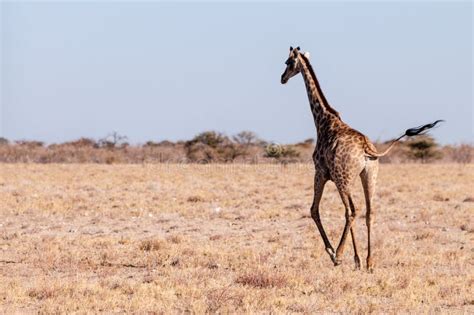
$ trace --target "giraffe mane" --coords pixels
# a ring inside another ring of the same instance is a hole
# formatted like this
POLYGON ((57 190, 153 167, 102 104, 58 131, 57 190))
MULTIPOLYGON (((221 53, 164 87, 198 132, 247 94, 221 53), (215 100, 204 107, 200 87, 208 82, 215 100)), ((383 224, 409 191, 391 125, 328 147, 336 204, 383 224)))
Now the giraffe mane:
POLYGON ((322 90, 318 80, 313 69, 311 64, 310 64, 309 60, 304 54, 300 54, 300 55, 306 64, 318 90, 320 91, 320 95, 324 104, 323 105, 328 111, 337 117, 340 118, 339 114, 335 109, 330 106, 322 90))

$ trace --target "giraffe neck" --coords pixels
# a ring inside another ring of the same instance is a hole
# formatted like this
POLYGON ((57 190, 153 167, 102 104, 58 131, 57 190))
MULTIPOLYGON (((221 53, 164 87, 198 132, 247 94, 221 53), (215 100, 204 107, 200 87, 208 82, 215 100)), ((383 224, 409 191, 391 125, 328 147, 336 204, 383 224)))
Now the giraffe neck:
POLYGON ((322 127, 328 126, 328 120, 336 120, 340 121, 339 113, 330 106, 326 99, 315 74, 309 61, 304 55, 300 55, 300 59, 302 67, 301 72, 304 79, 308 97, 318 134, 325 131, 322 127))

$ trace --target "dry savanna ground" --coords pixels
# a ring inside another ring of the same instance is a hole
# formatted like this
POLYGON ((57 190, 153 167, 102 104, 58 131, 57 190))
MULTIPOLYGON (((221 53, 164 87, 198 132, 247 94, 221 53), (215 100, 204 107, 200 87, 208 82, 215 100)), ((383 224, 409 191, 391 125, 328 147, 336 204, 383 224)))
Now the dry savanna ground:
MULTIPOLYGON (((354 269, 352 243, 348 241, 342 266, 334 267, 324 249, 323 243, 309 214, 312 197, 312 166, 302 164, 282 165, 76 165, 0 164, 0 313, 64 312, 207 313, 282 313, 353 312, 474 313, 473 277, 474 197, 472 186, 474 177, 474 165, 382 165, 375 205, 377 212, 375 228, 376 268, 373 273, 354 269)), ((338 242, 344 221, 344 210, 334 186, 331 182, 326 188, 322 203, 322 218, 332 242, 338 242)), ((359 183, 355 192, 356 205, 360 210, 356 223, 357 235, 365 262, 366 236, 363 195, 359 183)))

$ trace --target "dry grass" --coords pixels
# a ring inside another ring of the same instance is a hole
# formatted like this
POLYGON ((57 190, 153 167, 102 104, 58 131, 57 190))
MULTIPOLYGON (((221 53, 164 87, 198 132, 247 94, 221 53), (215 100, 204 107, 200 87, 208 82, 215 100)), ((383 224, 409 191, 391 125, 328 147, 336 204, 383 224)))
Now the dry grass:
MULTIPOLYGON (((474 165, 383 165, 380 172, 378 192, 375 202, 377 213, 375 226, 376 272, 354 271, 350 241, 347 247, 342 267, 333 267, 308 211, 312 198, 312 165, 180 165, 0 164, 0 313, 93 313, 97 312, 172 313, 271 313, 359 312, 364 313, 474 313, 473 234, 474 193, 472 189, 474 165)), ((344 219, 342 205, 333 184, 328 184, 323 198, 322 218, 333 244, 339 239, 344 219)), ((357 187, 355 194, 356 206, 362 210, 356 222, 357 236, 365 257, 366 233, 361 189, 357 187)))
POLYGON ((237 278, 235 282, 239 284, 245 285, 257 288, 269 288, 276 287, 281 288, 287 284, 287 280, 285 275, 280 274, 276 274, 271 272, 259 270, 252 270, 241 275, 237 278))

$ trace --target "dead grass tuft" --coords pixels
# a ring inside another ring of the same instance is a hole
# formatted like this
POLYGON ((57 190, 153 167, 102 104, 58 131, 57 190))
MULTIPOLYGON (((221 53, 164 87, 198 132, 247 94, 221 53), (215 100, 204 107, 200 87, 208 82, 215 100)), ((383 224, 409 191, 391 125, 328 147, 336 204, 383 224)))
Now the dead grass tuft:
POLYGON ((278 273, 265 271, 261 270, 257 270, 255 271, 251 271, 243 274, 238 277, 235 281, 236 283, 257 288, 270 288, 275 287, 279 288, 283 287, 287 285, 287 280, 286 276, 278 273))
POLYGON ((291 204, 287 206, 286 205, 284 209, 289 210, 301 210, 303 209, 303 205, 302 205, 298 203, 299 204, 294 203, 296 204, 291 204))
POLYGON ((139 248, 140 250, 147 251, 156 251, 165 248, 165 241, 157 239, 153 240, 145 240, 140 243, 139 248))
POLYGON ((57 292, 56 291, 54 288, 48 287, 41 287, 39 288, 33 288, 29 290, 28 291, 28 296, 36 299, 41 300, 49 299, 55 297, 57 292))
POLYGON ((439 194, 437 194, 433 196, 433 200, 435 201, 444 202, 451 200, 450 199, 439 194))
POLYGON ((459 228, 463 231, 466 231, 468 233, 474 233, 474 228, 470 226, 467 224, 463 224, 459 226, 461 227, 459 228))
POLYGON ((177 257, 173 258, 170 262, 170 266, 177 267, 179 267, 181 264, 181 260, 177 257))
POLYGON ((243 305, 243 297, 244 297, 242 293, 237 292, 228 286, 224 288, 211 290, 206 294, 207 302, 207 312, 214 313, 218 312, 220 309, 225 307, 229 309, 230 305, 232 307, 230 309, 236 309, 243 305))
POLYGON ((275 235, 276 236, 271 236, 270 239, 269 237, 267 241, 270 243, 274 242, 278 242, 280 239, 279 237, 275 235))
POLYGON ((213 261, 211 261, 207 263, 206 266, 209 269, 217 269, 219 268, 219 264, 213 261))
POLYGON ((179 244, 183 242, 184 238, 180 235, 174 235, 167 237, 167 241, 169 241, 171 243, 175 244, 179 244))
POLYGON ((204 202, 206 200, 200 196, 191 196, 187 198, 187 202, 194 203, 200 202, 204 202))
POLYGON ((464 199, 463 202, 474 202, 474 197, 468 197, 464 199))
POLYGON ((433 237, 433 233, 429 231, 428 231, 421 233, 417 233, 414 238, 416 240, 420 240, 429 239, 433 237))
POLYGON ((218 240, 223 238, 223 236, 221 235, 213 235, 209 237, 209 240, 213 241, 218 240))
POLYGON ((290 305, 286 308, 289 311, 293 313, 311 313, 307 306, 299 304, 300 303, 294 303, 290 305))

